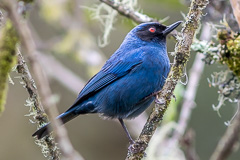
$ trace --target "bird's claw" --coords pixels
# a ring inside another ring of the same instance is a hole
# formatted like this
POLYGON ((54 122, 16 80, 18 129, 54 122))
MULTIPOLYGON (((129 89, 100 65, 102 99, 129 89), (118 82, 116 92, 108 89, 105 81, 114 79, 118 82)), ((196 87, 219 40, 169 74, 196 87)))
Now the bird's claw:
POLYGON ((162 101, 161 100, 156 98, 155 101, 156 104, 160 105, 164 105, 165 103, 166 102, 162 101))
POLYGON ((141 144, 137 142, 133 141, 132 145, 131 143, 130 146, 128 148, 128 152, 130 152, 132 154, 141 153, 142 151, 145 157, 146 155, 145 151, 144 153, 145 148, 144 145, 141 144))
POLYGON ((129 140, 130 145, 132 145, 136 142, 132 139, 129 140))

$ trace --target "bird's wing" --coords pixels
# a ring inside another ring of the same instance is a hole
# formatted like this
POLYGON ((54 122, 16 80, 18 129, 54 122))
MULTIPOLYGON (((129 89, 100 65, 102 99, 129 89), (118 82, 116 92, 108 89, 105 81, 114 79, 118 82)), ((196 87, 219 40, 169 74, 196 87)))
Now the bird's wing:
POLYGON ((69 110, 88 98, 93 95, 97 92, 110 84, 120 78, 128 74, 134 68, 142 63, 142 61, 141 59, 134 62, 126 62, 120 61, 115 64, 109 64, 104 66, 101 71, 97 73, 94 77, 91 78, 79 94, 78 97, 73 105, 67 110, 69 110))

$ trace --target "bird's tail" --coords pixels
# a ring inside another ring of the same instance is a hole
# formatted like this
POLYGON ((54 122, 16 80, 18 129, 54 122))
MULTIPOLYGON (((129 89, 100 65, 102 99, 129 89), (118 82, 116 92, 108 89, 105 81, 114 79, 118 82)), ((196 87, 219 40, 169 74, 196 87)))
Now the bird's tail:
MULTIPOLYGON (((33 134, 32 136, 35 137, 36 135, 38 139, 40 139, 49 134, 51 131, 50 126, 49 128, 50 123, 49 123, 45 125, 39 129, 34 133, 33 134)), ((69 112, 66 112, 58 116, 57 119, 59 119, 63 122, 61 123, 64 124, 71 120, 77 116, 79 115, 77 114, 72 111, 67 111, 69 112)))

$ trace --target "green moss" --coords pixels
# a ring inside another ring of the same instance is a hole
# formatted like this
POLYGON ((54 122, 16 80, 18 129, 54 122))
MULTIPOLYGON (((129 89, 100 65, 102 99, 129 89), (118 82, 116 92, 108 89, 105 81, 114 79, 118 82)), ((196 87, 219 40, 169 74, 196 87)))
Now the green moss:
POLYGON ((219 62, 223 64, 226 64, 233 73, 240 79, 240 35, 235 33, 231 31, 224 30, 220 30, 218 33, 218 37, 221 47, 220 45, 220 49, 219 53, 220 57, 219 62))
POLYGON ((7 20, 5 26, 2 30, 0 41, 0 113, 3 111, 6 99, 6 97, 8 85, 7 78, 8 80, 8 75, 11 70, 11 69, 16 62, 15 46, 18 41, 17 33, 16 32, 10 20, 7 20))

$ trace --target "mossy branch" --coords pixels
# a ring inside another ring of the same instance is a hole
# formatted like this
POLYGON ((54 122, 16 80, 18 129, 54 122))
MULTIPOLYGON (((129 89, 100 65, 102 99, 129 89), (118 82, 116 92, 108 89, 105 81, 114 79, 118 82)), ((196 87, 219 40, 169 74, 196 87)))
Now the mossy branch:
POLYGON ((3 112, 6 99, 6 96, 8 88, 8 75, 14 65, 16 61, 16 55, 15 53, 16 45, 18 41, 18 37, 14 28, 10 20, 7 20, 5 25, 3 29, 2 30, 0 42, 0 113, 3 112))
MULTIPOLYGON (((155 19, 139 12, 132 10, 134 9, 129 8, 126 6, 121 2, 116 1, 112 0, 100 0, 101 2, 106 4, 111 7, 115 10, 121 15, 126 17, 132 20, 137 23, 153 22, 157 22, 161 23, 167 19, 165 18, 161 20, 155 19)), ((174 37, 177 37, 175 36, 180 34, 175 30, 168 35, 170 35, 174 37)))
POLYGON ((47 78, 42 69, 41 65, 37 60, 36 58, 39 54, 36 48, 36 45, 29 27, 26 22, 24 22, 22 18, 17 12, 17 6, 15 1, 11 0, 2 0, 0 4, 0 6, 4 8, 8 13, 10 18, 13 23, 16 30, 20 38, 21 42, 25 49, 30 61, 29 61, 33 72, 32 73, 37 80, 38 81, 37 86, 38 89, 42 100, 42 103, 45 108, 45 110, 47 114, 48 115, 52 125, 51 125, 56 136, 56 140, 59 145, 61 152, 66 159, 73 160, 78 160, 83 159, 74 149, 71 143, 68 138, 66 130, 64 126, 60 126, 60 121, 56 119, 58 112, 56 106, 56 101, 54 101, 51 91, 49 82, 47 78))
POLYGON ((146 15, 142 14, 131 9, 126 7, 125 5, 121 4, 121 2, 119 2, 108 0, 99 0, 102 2, 110 6, 114 9, 121 15, 125 16, 133 20, 138 23, 151 22, 155 22, 153 21, 157 22, 159 20, 150 17, 146 15))
POLYGON ((161 121, 166 110, 167 109, 173 95, 173 92, 175 88, 177 83, 181 78, 183 74, 183 70, 190 56, 190 47, 192 43, 195 33, 199 25, 199 22, 203 13, 203 9, 205 8, 208 3, 208 0, 192 0, 190 8, 188 15, 187 13, 186 21, 183 28, 181 32, 182 34, 182 39, 179 40, 175 48, 175 56, 173 65, 166 82, 163 88, 157 97, 158 97, 157 102, 155 106, 146 123, 140 135, 133 145, 129 146, 128 154, 126 160, 138 160, 143 158, 145 149, 147 148, 148 144, 152 137, 160 121, 161 121))
MULTIPOLYGON (((1 36, 0 45, 0 71, 1 75, 0 76, 1 81, 4 77, 5 79, 4 83, 0 82, 1 86, 5 84, 7 88, 7 76, 14 64, 18 61, 18 63, 16 68, 17 72, 21 74, 21 78, 25 88, 26 88, 29 94, 29 99, 27 100, 27 104, 30 108, 30 111, 29 116, 32 115, 35 121, 34 122, 38 124, 38 128, 47 123, 48 123, 48 120, 46 115, 43 110, 39 97, 35 83, 26 64, 26 63, 23 58, 19 51, 16 50, 16 45, 19 41, 18 35, 11 21, 8 19, 3 30, 3 32, 1 36), (18 51, 18 55, 16 54, 18 51), (17 59, 18 56, 18 60, 17 59)), ((54 141, 52 136, 49 136, 42 140, 36 140, 36 144, 38 144, 41 148, 44 155, 50 159, 58 160, 60 155, 56 144, 54 141)), ((0 90, 2 91, 2 87, 0 90)), ((6 6, 1 6, 4 7, 6 6)))
MULTIPOLYGON (((43 109, 39 96, 34 79, 33 79, 26 63, 23 57, 19 51, 17 55, 18 57, 18 63, 16 68, 18 73, 21 74, 21 79, 23 80, 24 86, 29 94, 29 97, 28 102, 30 105, 30 114, 28 115, 32 115, 35 121, 38 125, 37 127, 39 128, 45 124, 49 122, 46 114, 43 109)), ((60 153, 56 143, 55 143, 53 138, 52 135, 50 135, 40 140, 36 140, 36 144, 41 147, 42 151, 43 154, 50 159, 57 160, 61 159, 60 158, 60 153)))

